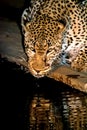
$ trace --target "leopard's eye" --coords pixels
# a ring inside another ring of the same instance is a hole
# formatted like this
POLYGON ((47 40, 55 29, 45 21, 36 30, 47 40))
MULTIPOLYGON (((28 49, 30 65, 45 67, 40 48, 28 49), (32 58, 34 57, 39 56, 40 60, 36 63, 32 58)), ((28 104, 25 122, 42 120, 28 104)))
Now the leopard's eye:
POLYGON ((31 51, 35 51, 35 42, 32 40, 30 40, 29 44, 29 48, 31 51))
POLYGON ((35 47, 33 46, 28 47, 30 48, 30 50, 35 52, 35 47))

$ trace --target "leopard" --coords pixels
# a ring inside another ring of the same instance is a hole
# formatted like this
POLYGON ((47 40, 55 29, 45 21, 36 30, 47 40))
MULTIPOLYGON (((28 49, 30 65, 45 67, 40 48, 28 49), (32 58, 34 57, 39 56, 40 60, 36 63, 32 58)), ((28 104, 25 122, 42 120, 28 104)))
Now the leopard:
POLYGON ((27 57, 27 64, 29 72, 35 77, 38 78, 44 77, 52 72, 57 68, 62 65, 67 66, 76 71, 82 72, 87 74, 87 0, 81 0, 83 1, 75 0, 31 0, 29 6, 29 7, 24 9, 21 18, 21 22, 22 32, 24 39, 23 46, 24 44, 24 50, 27 57))

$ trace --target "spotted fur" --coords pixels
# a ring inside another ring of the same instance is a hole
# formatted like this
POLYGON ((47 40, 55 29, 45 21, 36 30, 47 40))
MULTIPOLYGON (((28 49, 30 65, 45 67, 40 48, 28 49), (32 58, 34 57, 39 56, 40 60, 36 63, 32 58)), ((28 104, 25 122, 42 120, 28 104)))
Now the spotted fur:
POLYGON ((27 56, 28 60, 28 64, 29 70, 32 74, 33 75, 38 78, 44 76, 54 69, 60 65, 66 65, 78 71, 87 72, 87 0, 85 0, 81 2, 73 0, 31 0, 31 4, 28 9, 27 7, 24 11, 21 18, 22 31, 24 36, 24 42, 25 52, 27 56))

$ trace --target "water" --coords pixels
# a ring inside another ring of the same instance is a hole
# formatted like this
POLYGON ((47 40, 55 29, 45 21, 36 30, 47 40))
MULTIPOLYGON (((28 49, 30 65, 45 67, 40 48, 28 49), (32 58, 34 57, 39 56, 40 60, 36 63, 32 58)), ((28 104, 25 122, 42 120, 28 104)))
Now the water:
MULTIPOLYGON (((55 84, 54 87, 54 91, 50 90, 50 87, 48 91, 46 90, 42 92, 42 91, 39 93, 37 92, 33 95, 32 96, 31 102, 28 105, 29 113, 28 117, 29 119, 28 123, 30 130, 87 130, 87 95, 84 94, 76 91, 75 90, 69 91, 71 90, 61 90, 60 87, 55 89, 55 84)), ((41 87, 40 89, 42 89, 41 87)))
POLYGON ((87 94, 74 89, 62 83, 49 78, 47 78, 35 79, 32 75, 28 74, 23 70, 20 69, 21 67, 6 61, 7 60, 1 60, 0 64, 1 84, 2 101, 4 113, 3 112, 4 123, 7 128, 13 130, 13 129, 18 130, 87 130, 87 94))

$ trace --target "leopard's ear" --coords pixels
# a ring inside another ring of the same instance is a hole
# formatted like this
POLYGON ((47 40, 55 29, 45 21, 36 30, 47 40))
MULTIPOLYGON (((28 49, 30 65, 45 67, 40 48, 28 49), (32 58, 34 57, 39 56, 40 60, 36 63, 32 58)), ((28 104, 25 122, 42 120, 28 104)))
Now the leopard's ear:
POLYGON ((30 22, 31 20, 31 15, 30 11, 31 13, 31 8, 26 8, 23 12, 21 17, 21 21, 22 31, 23 34, 27 31, 26 24, 30 22))
POLYGON ((32 7, 33 6, 37 4, 37 3, 41 4, 40 3, 47 1, 45 0, 31 0, 30 2, 32 7))
POLYGON ((58 25, 60 30, 64 30, 65 26, 65 25, 59 22, 59 24, 58 25))
POLYGON ((64 32, 64 31, 66 27, 63 23, 58 22, 58 24, 57 31, 58 35, 64 32))

